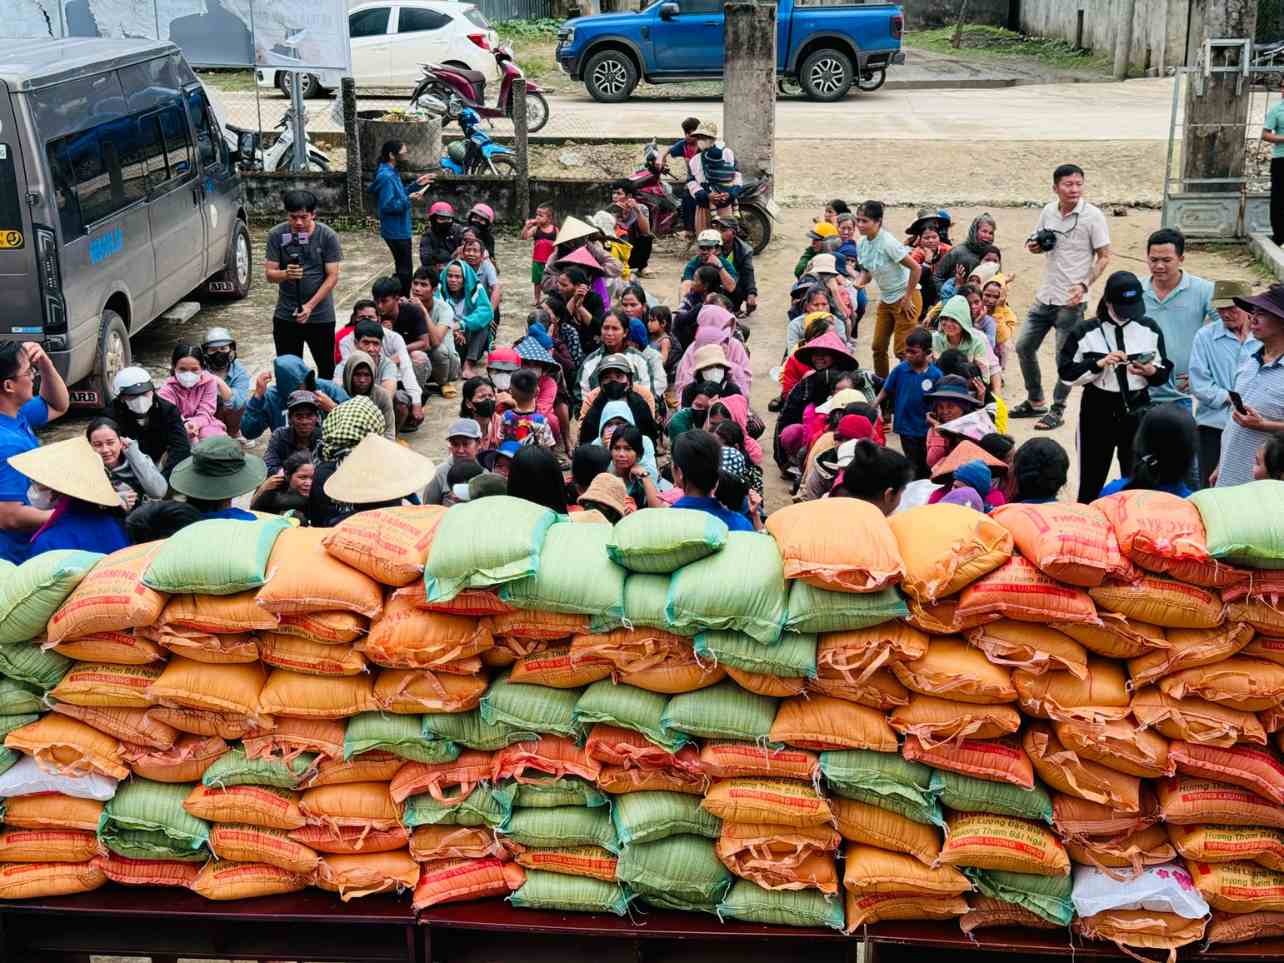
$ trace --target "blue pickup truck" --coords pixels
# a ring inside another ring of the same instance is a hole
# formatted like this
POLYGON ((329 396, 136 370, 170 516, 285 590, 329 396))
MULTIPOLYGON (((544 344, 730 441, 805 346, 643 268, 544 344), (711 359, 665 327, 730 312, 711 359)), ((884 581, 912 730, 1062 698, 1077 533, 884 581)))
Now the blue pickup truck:
MULTIPOLYGON (((641 78, 653 83, 716 79, 722 76, 724 60, 724 0, 657 0, 639 11, 573 18, 559 28, 556 56, 560 67, 572 78, 583 81, 590 95, 599 102, 626 101, 641 78)), ((901 6, 891 3, 801 3, 796 0, 779 0, 777 15, 777 73, 781 84, 797 83, 808 97, 821 101, 839 101, 855 85, 864 90, 878 89, 890 65, 904 62, 901 46, 905 20, 901 6)))

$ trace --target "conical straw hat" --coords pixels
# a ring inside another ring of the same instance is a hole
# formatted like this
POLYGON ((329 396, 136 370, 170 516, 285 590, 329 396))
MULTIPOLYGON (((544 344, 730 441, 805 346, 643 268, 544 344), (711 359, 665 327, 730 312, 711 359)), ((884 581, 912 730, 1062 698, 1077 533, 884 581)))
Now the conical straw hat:
POLYGON ((596 235, 600 233, 599 229, 573 216, 568 216, 564 221, 555 240, 555 244, 559 245, 586 237, 596 235))
POLYGON ((113 487, 102 460, 84 436, 78 436, 12 456, 7 460, 11 466, 31 480, 62 494, 107 507, 121 507, 120 497, 113 487))
POLYGON ((362 504, 391 501, 425 488, 432 479, 436 469, 432 460, 379 434, 370 434, 361 440, 324 484, 324 493, 335 501, 351 504, 362 504))

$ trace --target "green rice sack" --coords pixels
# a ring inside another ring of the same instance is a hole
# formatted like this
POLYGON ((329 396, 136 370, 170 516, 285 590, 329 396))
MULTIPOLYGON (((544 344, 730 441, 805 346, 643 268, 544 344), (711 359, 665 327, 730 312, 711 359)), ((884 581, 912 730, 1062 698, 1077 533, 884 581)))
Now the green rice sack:
POLYGON ((692 911, 714 913, 734 878, 716 856, 714 841, 694 835, 676 835, 655 842, 628 846, 621 852, 617 866, 617 876, 650 903, 668 908, 692 911))
POLYGON ((746 741, 767 740, 773 723, 777 707, 777 699, 748 692, 729 679, 712 686, 695 692, 672 695, 661 718, 661 724, 667 728, 702 738, 713 739, 725 738, 746 741))
POLYGON ((768 890, 747 879, 738 879, 718 907, 718 916, 765 924, 804 927, 826 927, 842 931, 845 922, 842 898, 828 899, 816 889, 793 890, 768 890))
POLYGON ((98 838, 115 852, 128 858, 169 859, 205 859, 209 830, 206 822, 191 815, 182 806, 195 784, 166 784, 134 776, 119 784, 115 796, 106 802, 99 819, 98 838))
POLYGON ((414 795, 405 801, 402 822, 408 829, 424 825, 452 825, 468 827, 487 827, 500 832, 507 832, 516 788, 512 785, 498 786, 483 784, 474 788, 467 797, 445 801, 436 800, 429 794, 414 795))
POLYGON ((982 895, 1004 900, 1021 906, 1038 916, 1057 925, 1069 925, 1074 914, 1072 899, 1073 875, 1047 876, 992 870, 983 870, 970 867, 961 870, 982 895))
POLYGON ((690 741, 686 735, 668 727, 662 721, 669 700, 667 696, 624 684, 615 684, 608 679, 593 683, 584 690, 577 703, 574 714, 576 722, 585 727, 600 723, 628 728, 641 734, 653 743, 671 753, 675 753, 690 741))
POLYGON ((934 770, 929 790, 943 806, 956 811, 988 813, 1011 816, 1028 820, 1041 820, 1051 826, 1053 820, 1053 807, 1051 799, 1043 788, 1037 784, 1030 790, 1011 784, 980 779, 942 770, 934 770))
POLYGON ((514 811, 506 831, 510 839, 523 846, 538 849, 546 849, 585 846, 595 846, 614 854, 620 853, 620 844, 607 807, 590 808, 575 806, 552 808, 519 809, 514 811))
POLYGON ((692 634, 707 629, 740 631, 768 645, 779 639, 787 617, 786 601, 787 593, 781 557, 775 540, 768 535, 755 532, 733 532, 728 535, 725 550, 687 565, 677 571, 671 579, 666 607, 667 620, 674 631, 692 634))
POLYGON ((45 691, 53 689, 75 663, 71 660, 51 649, 47 650, 27 642, 0 645, 0 673, 8 679, 45 691))
POLYGON ((221 755, 203 774, 202 782, 206 787, 219 789, 232 786, 247 785, 266 786, 283 789, 298 789, 313 775, 317 764, 318 754, 313 752, 302 753, 288 760, 278 756, 250 759, 242 747, 238 746, 221 755))
POLYGON ((605 619, 621 619, 624 611, 624 590, 626 571, 607 558, 607 544, 611 536, 611 527, 604 525, 587 525, 566 521, 554 525, 549 529, 539 555, 539 569, 535 574, 507 584, 500 591, 500 599, 519 609, 536 609, 560 613, 583 614, 605 619))
POLYGON ((374 710, 356 715, 348 721, 345 733, 343 756, 346 761, 367 751, 385 751, 404 759, 430 764, 449 762, 458 759, 460 748, 450 741, 424 735, 421 718, 411 715, 386 714, 374 710))
POLYGON ((699 628, 692 628, 684 631, 669 625, 666 613, 670 579, 668 574, 629 574, 625 581, 622 617, 595 616, 591 619, 590 626, 593 633, 604 633, 623 626, 665 629, 674 634, 694 636, 699 628))
POLYGON ((43 700, 40 687, 13 679, 0 676, 0 714, 44 713, 48 709, 43 700))
POLYGON ((519 741, 538 740, 539 734, 533 730, 497 721, 489 722, 483 721, 479 709, 461 713, 429 713, 421 717, 422 732, 426 737, 439 740, 445 740, 470 749, 493 752, 519 741))
POLYGON ((1188 499, 1199 511, 1205 527, 1209 554, 1214 558, 1247 567, 1273 569, 1284 568, 1284 513, 1279 508, 1284 505, 1284 481, 1267 479, 1224 488, 1208 488, 1195 493, 1188 499))
POLYGON ((590 782, 574 776, 564 776, 548 781, 515 784, 516 793, 512 801, 515 808, 552 808, 567 806, 602 807, 608 804, 606 796, 590 782))
POLYGON ((789 632, 814 633, 858 630, 905 617, 909 609, 898 592, 892 587, 871 593, 851 593, 830 591, 812 586, 799 579, 790 583, 788 599, 788 615, 785 626, 789 632))
POLYGON ((520 908, 559 911, 610 913, 621 917, 626 915, 629 900, 624 888, 618 883, 583 877, 529 869, 525 873, 525 883, 507 898, 513 906, 520 908))
POLYGON ((49 619, 84 577, 103 556, 99 553, 76 550, 56 550, 39 554, 16 566, 0 572, 0 644, 27 642, 44 635, 49 619))
POLYGON ((624 846, 649 843, 680 834, 691 834, 717 840, 721 832, 721 820, 701 808, 702 797, 681 793, 662 791, 643 791, 623 794, 616 797, 612 811, 612 817, 620 843, 624 846))
POLYGON ((916 822, 941 827, 945 825, 940 808, 931 788, 933 770, 922 764, 905 760, 899 754, 878 752, 870 750, 823 751, 820 755, 821 771, 830 787, 837 795, 884 808, 916 822))
POLYGON ((654 509, 644 508, 626 516, 613 527, 607 550, 611 559, 632 572, 658 574, 667 574, 721 550, 727 541, 728 529, 725 523, 709 513, 692 509, 654 509))
POLYGON ((538 572, 541 551, 548 531, 559 518, 554 512, 530 501, 498 494, 486 499, 457 505, 443 517, 436 530, 425 567, 426 595, 428 602, 447 602, 464 589, 485 588, 501 585, 531 576, 538 572))
POLYGON ((814 678, 817 672, 816 659, 817 635, 785 632, 775 645, 764 645, 748 635, 736 632, 708 631, 697 636, 694 645, 695 654, 702 660, 709 660, 748 672, 784 678, 814 678))
POLYGON ((502 723, 519 729, 564 736, 577 739, 581 736, 581 728, 575 720, 575 708, 583 689, 557 689, 541 685, 512 683, 507 672, 492 681, 479 706, 482 721, 488 724, 502 723))
POLYGON ((291 525, 286 518, 271 518, 251 522, 229 519, 207 519, 191 524, 168 538, 154 557, 143 578, 144 584, 158 591, 171 594, 230 595, 259 588, 266 582, 268 561, 277 537, 291 525))

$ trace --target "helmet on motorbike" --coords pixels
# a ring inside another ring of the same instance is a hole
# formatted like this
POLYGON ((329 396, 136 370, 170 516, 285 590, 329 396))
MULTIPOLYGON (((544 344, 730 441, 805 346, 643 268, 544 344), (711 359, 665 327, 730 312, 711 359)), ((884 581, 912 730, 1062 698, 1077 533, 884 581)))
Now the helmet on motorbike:
MULTIPOLYGON (((453 219, 454 215, 454 209, 450 203, 443 201, 439 201, 432 204, 428 212, 428 217, 444 217, 453 219)), ((453 161, 454 156, 452 151, 451 156, 453 161)))
MULTIPOLYGON (((467 145, 465 141, 461 140, 451 141, 447 148, 447 154, 450 160, 454 163, 461 166, 465 164, 467 156, 467 145)), ((450 215, 453 216, 453 208, 450 215)))
POLYGON ((468 216, 471 217, 476 216, 482 219, 488 224, 492 224, 495 219, 494 211, 488 204, 478 202, 470 210, 468 216))

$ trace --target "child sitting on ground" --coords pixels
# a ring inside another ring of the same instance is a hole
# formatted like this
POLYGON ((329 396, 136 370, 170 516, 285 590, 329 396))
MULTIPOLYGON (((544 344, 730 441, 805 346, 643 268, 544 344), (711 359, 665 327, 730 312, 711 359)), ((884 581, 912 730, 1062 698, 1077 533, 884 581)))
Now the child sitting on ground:
POLYGON ((500 428, 501 441, 515 441, 523 445, 536 445, 550 449, 555 448, 556 442, 550 423, 537 409, 537 399, 539 388, 539 374, 528 368, 521 368, 512 374, 509 389, 513 404, 502 413, 500 428))

